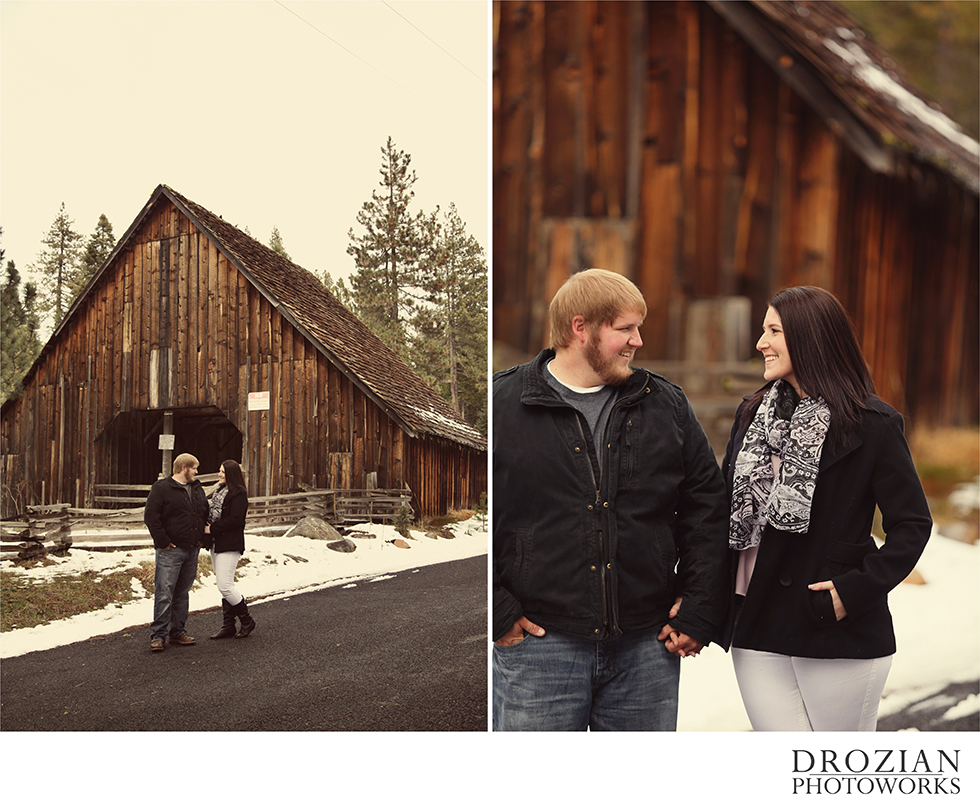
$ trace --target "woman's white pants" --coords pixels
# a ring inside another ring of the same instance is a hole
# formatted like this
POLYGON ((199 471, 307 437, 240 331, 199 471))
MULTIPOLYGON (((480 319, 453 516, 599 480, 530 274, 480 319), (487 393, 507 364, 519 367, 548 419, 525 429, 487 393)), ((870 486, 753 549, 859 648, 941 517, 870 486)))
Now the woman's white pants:
POLYGON ((217 582, 217 586, 222 597, 232 606, 236 605, 242 601, 242 595, 234 586, 236 567, 243 553, 236 551, 229 551, 216 553, 212 550, 210 555, 217 582))
POLYGON ((796 657, 733 647, 732 656, 736 675, 744 706, 754 731, 875 731, 879 704, 891 662, 892 656, 875 659, 820 659, 796 657))

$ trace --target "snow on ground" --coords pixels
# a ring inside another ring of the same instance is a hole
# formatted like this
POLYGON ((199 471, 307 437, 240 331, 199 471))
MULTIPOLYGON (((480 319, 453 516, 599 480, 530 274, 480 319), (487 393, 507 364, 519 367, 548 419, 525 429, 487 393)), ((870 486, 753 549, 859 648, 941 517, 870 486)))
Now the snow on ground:
MULTIPOLYGON (((939 691, 947 684, 980 680, 980 601, 977 596, 980 583, 980 547, 951 540, 934 532, 917 566, 927 584, 921 585, 902 583, 889 596, 889 606, 894 619, 897 647, 879 710, 879 718, 895 713, 917 700, 939 691)), ((678 731, 749 731, 751 727, 742 705, 730 656, 712 644, 694 659, 682 662, 678 726, 678 731)), ((948 719, 977 711, 979 698, 975 695, 948 710, 948 719)))
MULTIPOLYGON (((942 689, 946 684, 980 680, 980 602, 977 595, 980 578, 980 548, 934 534, 917 566, 927 584, 901 584, 888 598, 895 621, 898 651, 894 658, 879 713, 882 718, 942 689)), ((329 587, 359 587, 360 582, 385 578, 397 572, 488 553, 488 534, 476 517, 452 526, 455 539, 432 538, 413 530, 407 550, 390 543, 398 536, 392 526, 362 525, 353 528, 374 537, 353 537, 358 550, 349 554, 329 550, 324 542, 294 536, 269 538, 250 535, 246 538, 248 564, 239 568, 237 582, 251 603, 329 587)), ((750 726, 740 698, 730 656, 713 644, 695 659, 682 662, 678 731, 748 731, 750 726)), ((131 602, 33 628, 17 629, 0 634, 0 657, 16 656, 150 623, 153 598, 144 596, 131 602)), ((91 552, 74 549, 67 558, 52 557, 58 564, 17 570, 38 578, 90 570, 109 570, 135 566, 141 560, 153 562, 153 549, 127 552, 91 552)), ((191 593, 191 612, 215 607, 220 599, 212 575, 191 593)), ((976 713, 980 699, 975 695, 948 709, 949 717, 976 713)), ((212 627, 195 627, 192 616, 191 630, 201 636, 212 627)))
MULTIPOLYGON (((352 527, 350 536, 357 548, 351 554, 330 550, 325 542, 296 536, 274 537, 246 535, 246 564, 239 564, 235 582, 250 604, 328 587, 358 587, 358 582, 387 578, 400 571, 487 554, 488 534, 479 516, 447 526, 455 538, 432 537, 412 529, 406 550, 391 543, 400 536, 392 525, 364 524, 352 527)), ((4 658, 51 648, 151 623, 154 601, 133 578, 135 600, 32 628, 16 629, 0 634, 0 657, 4 658)), ((57 565, 38 564, 30 568, 14 567, 11 561, 2 561, 2 568, 39 579, 88 571, 110 571, 137 567, 141 561, 154 562, 153 548, 114 552, 87 551, 75 548, 68 556, 47 558, 57 565)), ((213 573, 190 593, 190 612, 218 606, 220 600, 213 573)), ((188 624, 192 634, 205 635, 214 628, 196 625, 193 615, 188 624)))

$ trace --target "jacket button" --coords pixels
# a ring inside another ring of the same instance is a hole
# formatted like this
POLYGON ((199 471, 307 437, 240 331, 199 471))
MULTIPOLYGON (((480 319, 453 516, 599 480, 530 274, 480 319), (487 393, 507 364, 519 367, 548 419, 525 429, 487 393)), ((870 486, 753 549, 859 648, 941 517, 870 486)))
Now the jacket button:
POLYGON ((577 446, 574 449, 575 452, 577 453, 581 451, 581 448, 577 446))
POLYGON ((609 506, 608 502, 604 502, 603 504, 603 508, 608 508, 609 506))
POLYGON ((593 510, 593 504, 589 503, 587 507, 588 510, 591 511, 593 510))
POLYGON ((606 570, 611 570, 612 566, 611 563, 607 563, 606 568, 608 569, 606 570))
POLYGON ((595 565, 594 564, 590 566, 590 568, 592 571, 596 571, 597 569, 595 565))
POLYGON ((789 587, 792 583, 792 578, 789 574, 785 573, 780 576, 779 580, 780 584, 789 587))

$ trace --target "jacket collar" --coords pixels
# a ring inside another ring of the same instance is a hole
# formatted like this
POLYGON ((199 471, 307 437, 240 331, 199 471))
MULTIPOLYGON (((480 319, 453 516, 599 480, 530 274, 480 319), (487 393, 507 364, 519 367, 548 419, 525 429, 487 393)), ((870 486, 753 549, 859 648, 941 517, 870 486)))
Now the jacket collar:
MULTIPOLYGON (((546 379, 546 365, 557 355, 553 348, 549 348, 544 350, 533 360, 523 366, 521 402, 526 405, 565 405, 546 379)), ((629 404, 646 395, 658 393, 659 389, 654 385, 652 375, 644 369, 634 368, 632 376, 617 389, 619 400, 626 399, 629 404)))

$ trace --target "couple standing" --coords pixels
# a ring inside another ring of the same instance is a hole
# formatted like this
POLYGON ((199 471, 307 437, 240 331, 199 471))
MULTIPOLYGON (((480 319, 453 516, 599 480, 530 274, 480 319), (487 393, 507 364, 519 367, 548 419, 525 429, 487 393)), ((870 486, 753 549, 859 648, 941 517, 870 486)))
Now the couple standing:
POLYGON ((813 286, 784 289, 772 298, 757 347, 765 359, 765 386, 739 406, 721 470, 683 391, 662 377, 631 365, 648 307, 638 289, 621 275, 594 269, 573 275, 549 306, 553 346, 528 364, 497 373, 493 385, 493 729, 500 730, 671 730, 676 728, 680 658, 694 656, 712 640, 731 652, 743 703, 755 730, 875 730, 878 704, 896 645, 886 595, 911 571, 931 533, 930 513, 905 440, 901 415, 878 398, 847 314, 833 295, 813 286), (881 510, 887 542, 879 549, 870 536, 876 505, 881 510))
POLYGON ((248 504, 247 490, 243 474, 237 462, 230 460, 221 463, 218 477, 219 485, 209 502, 201 482, 196 479, 200 462, 192 454, 182 453, 174 459, 172 476, 159 479, 152 485, 144 510, 144 521, 150 532, 155 548, 154 613, 150 629, 152 652, 163 652, 168 637, 171 645, 188 646, 196 643, 185 627, 189 611, 189 592, 196 578, 198 557, 201 548, 209 549, 220 595, 223 613, 223 626, 209 638, 245 637, 256 627, 244 598, 234 585, 236 567, 244 551, 244 530, 248 504), (236 634, 236 619, 240 620, 240 629, 236 634))

